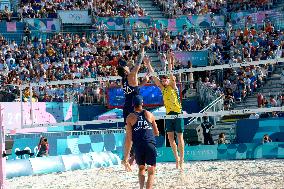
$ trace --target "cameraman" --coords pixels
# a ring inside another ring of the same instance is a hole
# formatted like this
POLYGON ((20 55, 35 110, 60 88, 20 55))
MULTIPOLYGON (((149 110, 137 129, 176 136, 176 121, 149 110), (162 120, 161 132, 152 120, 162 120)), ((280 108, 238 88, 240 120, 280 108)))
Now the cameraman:
POLYGON ((41 137, 40 140, 38 147, 38 152, 37 157, 39 157, 48 156, 49 146, 47 138, 43 137, 41 137))

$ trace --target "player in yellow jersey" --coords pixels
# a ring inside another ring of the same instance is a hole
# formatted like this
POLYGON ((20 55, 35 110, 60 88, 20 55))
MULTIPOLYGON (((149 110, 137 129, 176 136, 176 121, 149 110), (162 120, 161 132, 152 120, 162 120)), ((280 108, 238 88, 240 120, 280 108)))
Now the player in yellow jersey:
MULTIPOLYGON (((182 113, 182 108, 176 83, 175 77, 171 74, 168 76, 162 76, 160 80, 157 76, 153 76, 153 79, 156 85, 161 89, 164 103, 166 110, 167 115, 177 115, 182 113)), ((166 119, 166 129, 169 141, 175 157, 176 161, 176 168, 183 169, 184 155, 184 143, 183 134, 184 126, 184 122, 183 118, 178 118, 174 119, 166 119), (173 136, 176 131, 178 142, 178 146, 177 146, 173 136)), ((175 59, 173 53, 167 53, 168 65, 168 71, 171 71, 173 67, 175 59)), ((144 64, 148 67, 150 73, 153 73, 154 71, 150 63, 149 57, 144 60, 144 64)))

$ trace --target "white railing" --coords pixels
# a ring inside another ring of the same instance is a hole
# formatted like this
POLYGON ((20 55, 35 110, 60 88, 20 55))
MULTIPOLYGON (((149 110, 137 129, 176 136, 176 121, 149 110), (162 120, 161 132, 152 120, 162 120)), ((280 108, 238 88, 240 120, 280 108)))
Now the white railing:
MULTIPOLYGON (((213 108, 213 112, 223 110, 223 95, 221 95, 200 111, 198 112, 200 113, 204 113, 213 108)), ((193 117, 189 120, 187 125, 189 125, 193 123, 196 123, 200 118, 200 120, 199 124, 200 123, 202 122, 202 117, 193 117)), ((214 116, 213 119, 214 121, 214 125, 216 125, 216 116, 214 116)))

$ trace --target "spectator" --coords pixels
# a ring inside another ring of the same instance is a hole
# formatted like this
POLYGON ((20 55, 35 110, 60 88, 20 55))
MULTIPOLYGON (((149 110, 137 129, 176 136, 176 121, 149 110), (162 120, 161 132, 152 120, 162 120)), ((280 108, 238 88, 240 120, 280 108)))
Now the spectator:
POLYGON ((264 98, 262 94, 260 93, 258 93, 257 96, 257 100, 258 108, 261 108, 263 105, 263 100, 264 98))
POLYGON ((259 114, 255 113, 252 113, 249 117, 249 119, 259 119, 260 118, 259 114))
POLYGON ((266 134, 263 136, 263 142, 262 140, 263 145, 265 143, 269 143, 273 141, 271 140, 268 134, 266 134))
POLYGON ((225 92, 224 107, 225 110, 229 110, 232 106, 233 107, 235 101, 233 93, 231 88, 228 88, 226 92, 225 92))
POLYGON ((274 111, 271 113, 271 117, 274 118, 278 118, 278 113, 274 111))
MULTIPOLYGON (((209 50, 212 57, 212 64, 222 64, 269 59, 275 57, 283 57, 283 31, 275 31, 273 24, 266 15, 265 28, 257 28, 253 26, 248 26, 243 29, 232 29, 228 32, 216 28, 197 31, 191 31, 187 29, 179 33, 170 32, 164 27, 155 26, 150 30, 144 31, 144 35, 139 35, 136 22, 135 26, 127 25, 136 31, 126 36, 115 34, 108 34, 104 32, 107 28, 102 29, 100 33, 87 35, 83 34, 56 34, 52 36, 48 36, 46 41, 32 37, 31 32, 27 25, 25 41, 18 43, 14 42, 10 43, 0 36, 0 71, 4 78, 2 87, 7 84, 23 84, 31 82, 56 81, 71 79, 95 78, 101 76, 114 76, 118 74, 116 68, 119 62, 123 61, 130 64, 136 59, 139 51, 138 41, 148 42, 149 48, 157 49, 162 53, 171 50, 181 50, 185 51, 200 50, 209 50)), ((262 85, 266 78, 274 69, 272 65, 255 67, 251 66, 239 68, 210 71, 206 72, 206 85, 215 90, 227 92, 230 87, 234 101, 244 99, 262 85)), ((139 10, 136 1, 108 1, 101 3, 96 0, 91 3, 84 1, 75 3, 71 1, 57 3, 51 2, 34 3, 33 1, 29 3, 22 2, 20 8, 24 17, 35 17, 38 9, 41 17, 46 17, 58 10, 69 10, 93 8, 95 14, 107 16, 120 14, 129 16, 136 15, 139 10), (122 7, 121 11, 117 7, 122 7)), ((33 93, 33 97, 38 100, 52 101, 56 94, 61 99, 65 100, 72 96, 78 101, 80 97, 82 103, 96 100, 90 96, 98 95, 102 100, 106 86, 115 86, 115 82, 105 84, 99 83, 97 94, 93 89, 95 84, 91 85, 82 84, 81 88, 74 88, 48 89, 44 88, 40 90, 36 87, 33 93), (69 94, 64 96, 65 90, 69 94)), ((191 14, 197 13, 202 14, 220 12, 227 6, 225 2, 199 1, 195 1, 185 3, 178 1, 173 1, 173 6, 181 7, 182 11, 191 14)), ((159 1, 171 9, 167 1, 159 1)), ((156 72, 162 69, 157 67, 156 72)), ((176 11, 175 15, 180 14, 176 11)))
POLYGON ((226 140, 225 133, 220 133, 219 136, 217 143, 220 144, 226 144, 227 143, 226 140))
POLYGON ((274 96, 272 95, 270 95, 270 99, 269 100, 270 106, 275 107, 277 107, 277 101, 276 101, 274 96))

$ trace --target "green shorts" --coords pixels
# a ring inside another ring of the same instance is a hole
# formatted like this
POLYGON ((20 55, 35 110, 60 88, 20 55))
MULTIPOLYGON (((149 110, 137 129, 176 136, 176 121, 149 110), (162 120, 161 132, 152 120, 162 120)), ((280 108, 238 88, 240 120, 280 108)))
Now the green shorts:
MULTIPOLYGON (((165 122, 166 126, 166 131, 169 132, 183 133, 184 129, 184 119, 182 118, 178 118, 174 119, 168 119, 164 120, 167 122, 165 122)), ((178 113, 174 112, 170 112, 166 115, 178 115, 178 113)))

